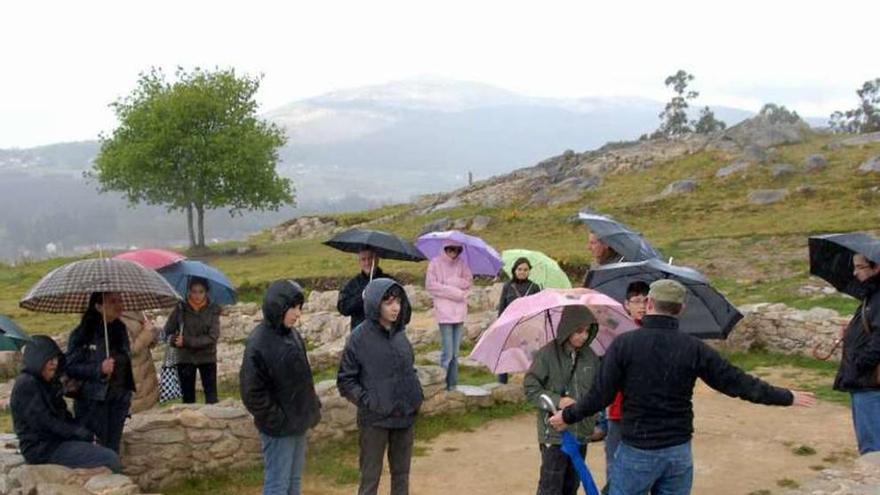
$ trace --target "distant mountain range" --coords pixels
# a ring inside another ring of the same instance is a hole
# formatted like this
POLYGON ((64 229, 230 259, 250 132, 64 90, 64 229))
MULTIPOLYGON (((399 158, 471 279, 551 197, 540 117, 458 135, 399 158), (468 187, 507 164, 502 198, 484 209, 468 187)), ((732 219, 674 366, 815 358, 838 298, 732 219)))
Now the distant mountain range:
MULTIPOLYGON (((279 173, 294 179, 299 209, 234 218, 220 211, 208 218, 208 235, 225 239, 265 227, 302 212, 354 210, 385 202, 406 200, 418 194, 452 189, 466 184, 469 171, 476 180, 525 166, 567 149, 579 151, 598 147, 609 141, 632 139, 657 127, 663 103, 639 98, 604 98, 558 99, 529 97, 484 84, 435 79, 414 79, 329 93, 268 111, 264 116, 285 128, 290 140, 280 154, 279 173)), ((34 148, 0 150, 0 256, 14 256, 23 249, 39 253, 49 241, 69 246, 107 242, 127 244, 159 244, 186 238, 183 216, 156 215, 158 208, 123 209, 124 202, 117 196, 97 194, 95 187, 81 178, 99 149, 98 141, 53 144, 34 148), (54 224, 79 225, 68 217, 91 211, 95 228, 57 229, 54 224), (114 218, 113 222, 100 222, 101 212, 114 218)), ((753 114, 744 110, 720 107, 713 109, 718 117, 731 125, 753 114)))

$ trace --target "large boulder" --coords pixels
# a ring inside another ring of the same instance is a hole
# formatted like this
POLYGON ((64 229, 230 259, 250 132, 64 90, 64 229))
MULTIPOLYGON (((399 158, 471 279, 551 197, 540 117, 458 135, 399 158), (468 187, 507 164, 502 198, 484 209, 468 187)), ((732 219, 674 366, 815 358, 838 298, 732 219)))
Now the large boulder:
POLYGON ((744 156, 753 156, 757 153, 755 149, 765 149, 784 144, 791 144, 803 142, 808 136, 810 132, 810 127, 806 122, 799 120, 788 122, 781 122, 769 113, 763 113, 744 121, 725 130, 722 135, 723 139, 733 140, 742 147, 744 156))
POLYGON ((777 178, 788 176, 794 174, 796 170, 793 165, 782 163, 784 164, 776 164, 771 167, 771 173, 772 177, 777 178))
POLYGON ((451 230, 452 222, 448 217, 443 217, 428 223, 423 226, 421 230, 422 234, 430 232, 451 230))
POLYGON ((778 202, 784 200, 788 193, 787 189, 781 189, 769 190, 765 189, 763 190, 754 190, 749 193, 748 198, 749 203, 755 205, 766 205, 778 202))
POLYGON ((841 144, 848 146, 859 146, 876 142, 880 142, 880 132, 875 132, 871 133, 863 134, 848 138, 841 141, 841 144))
POLYGON ((828 164, 826 159, 823 155, 819 154, 814 154, 809 156, 805 159, 804 166, 804 171, 810 173, 816 172, 826 169, 828 164))
POLYGON ((863 173, 880 173, 880 154, 867 160, 860 165, 859 171, 863 173))
POLYGON ((662 197, 673 195, 690 193, 696 190, 698 184, 695 179, 685 179, 670 183, 663 191, 661 194, 662 197))
POLYGON ((751 163, 747 161, 737 161, 716 171, 715 178, 723 178, 747 170, 751 165, 751 163))
POLYGON ((479 215, 474 217, 471 223, 470 229, 474 231, 480 231, 485 230, 489 226, 492 221, 492 218, 487 216, 479 215))

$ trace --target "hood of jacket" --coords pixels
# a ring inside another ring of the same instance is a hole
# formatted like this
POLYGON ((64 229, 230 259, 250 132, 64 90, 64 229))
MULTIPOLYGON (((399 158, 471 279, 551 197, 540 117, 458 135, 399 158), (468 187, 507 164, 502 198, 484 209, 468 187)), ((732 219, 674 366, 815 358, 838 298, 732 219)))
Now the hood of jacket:
MULTIPOLYGON (((59 361, 62 356, 61 350, 56 342, 50 337, 43 335, 35 335, 25 346, 23 354, 23 370, 39 378, 42 378, 42 368, 49 360, 55 357, 59 357, 59 361)), ((59 372, 62 364, 63 363, 59 362, 59 372)))
POLYGON ((292 307, 297 300, 304 300, 304 292, 301 286, 297 283, 291 280, 279 280, 272 283, 269 287, 264 297, 262 308, 263 315, 265 320, 271 328, 279 330, 283 328, 283 318, 288 309, 292 307))
POLYGON ((588 345, 594 338, 596 333, 595 318, 586 306, 575 305, 577 306, 564 306, 562 315, 556 331, 556 342, 561 345, 565 344, 569 337, 580 328, 586 327, 590 327, 590 334, 588 340, 584 345, 588 345))
POLYGON ((380 316, 380 305, 385 294, 393 287, 398 287, 401 291, 401 308, 398 318, 393 327, 394 331, 399 331, 409 323, 411 315, 411 307, 406 292, 400 284, 389 278, 378 278, 369 283, 365 289, 363 298, 364 302, 364 310, 366 318, 378 324, 380 316))

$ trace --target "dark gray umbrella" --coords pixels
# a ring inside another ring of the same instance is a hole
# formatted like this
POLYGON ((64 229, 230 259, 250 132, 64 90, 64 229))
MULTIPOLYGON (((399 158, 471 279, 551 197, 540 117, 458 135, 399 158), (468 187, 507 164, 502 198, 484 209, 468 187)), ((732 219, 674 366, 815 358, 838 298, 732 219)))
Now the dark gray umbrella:
POLYGON ((721 294, 711 286, 708 279, 696 270, 687 267, 670 265, 657 259, 638 262, 626 262, 604 265, 591 270, 588 274, 586 281, 588 287, 604 293, 622 303, 625 301, 627 287, 633 282, 641 281, 649 284, 659 279, 672 279, 681 283, 687 288, 689 293, 684 313, 680 319, 680 330, 700 338, 709 339, 724 339, 743 317, 741 313, 721 294))
POLYGON ((863 233, 848 233, 844 234, 829 234, 810 237, 808 241, 809 247, 810 273, 819 277, 831 284, 839 291, 859 299, 863 298, 862 285, 853 274, 854 269, 852 259, 855 254, 862 254, 869 260, 880 263, 880 240, 863 233))
POLYGON ((416 262, 426 260, 425 256, 410 242, 396 235, 384 231, 354 228, 340 233, 323 243, 326 245, 345 252, 354 253, 367 249, 374 251, 381 258, 416 262))
POLYGON ((603 242, 608 245, 623 257, 623 261, 636 262, 656 258, 661 258, 661 254, 645 240, 643 236, 629 227, 606 216, 582 212, 578 214, 578 219, 586 224, 590 230, 603 242))

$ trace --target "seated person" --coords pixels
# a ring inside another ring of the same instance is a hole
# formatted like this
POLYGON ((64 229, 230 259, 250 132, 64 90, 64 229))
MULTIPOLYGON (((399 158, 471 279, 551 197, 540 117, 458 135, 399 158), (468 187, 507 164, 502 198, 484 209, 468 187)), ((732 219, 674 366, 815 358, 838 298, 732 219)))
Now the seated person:
POLYGON ((20 451, 28 464, 57 464, 73 468, 107 467, 116 472, 122 471, 122 465, 116 453, 95 443, 96 438, 94 433, 76 423, 68 409, 63 397, 63 389, 59 379, 63 361, 63 354, 57 344, 49 336, 37 335, 24 347, 23 360, 23 370, 15 381, 10 401, 14 430, 19 440, 20 451))

